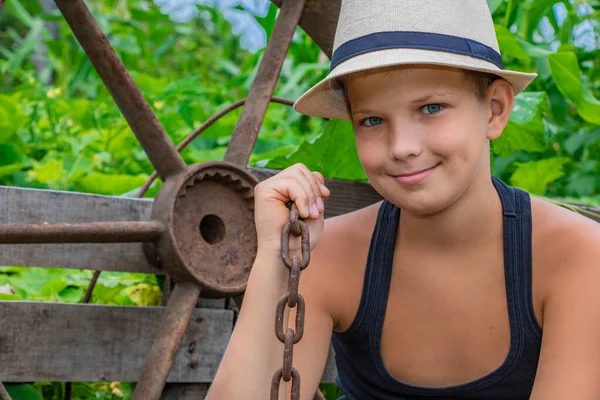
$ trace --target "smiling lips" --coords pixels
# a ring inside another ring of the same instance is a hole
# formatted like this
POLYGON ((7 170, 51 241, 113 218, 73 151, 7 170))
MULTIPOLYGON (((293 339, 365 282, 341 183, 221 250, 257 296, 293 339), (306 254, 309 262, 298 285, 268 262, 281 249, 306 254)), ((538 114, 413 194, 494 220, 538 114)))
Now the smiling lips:
POLYGON ((432 173, 432 171, 438 166, 436 165, 428 169, 415 172, 412 173, 393 176, 393 177, 398 183, 408 185, 413 185, 421 182, 432 173))

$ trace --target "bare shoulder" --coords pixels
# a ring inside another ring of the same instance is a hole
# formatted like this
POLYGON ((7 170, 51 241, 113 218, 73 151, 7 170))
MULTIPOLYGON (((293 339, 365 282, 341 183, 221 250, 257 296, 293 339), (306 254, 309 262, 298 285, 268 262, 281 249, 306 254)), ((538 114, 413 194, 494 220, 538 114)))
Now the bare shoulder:
POLYGON ((347 308, 360 300, 363 279, 370 242, 381 202, 369 206, 343 215, 326 219, 323 233, 320 241, 311 254, 310 266, 303 273, 301 283, 306 285, 304 290, 310 290, 313 298, 318 298, 322 306, 333 318, 338 325, 340 315, 345 315, 347 308))
POLYGON ((534 258, 543 269, 549 291, 564 279, 574 274, 585 274, 600 278, 600 223, 567 209, 543 200, 531 197, 532 208, 533 230, 532 242, 534 258))
POLYGON ((561 254, 572 257, 578 257, 582 255, 581 250, 585 253, 600 248, 600 224, 593 220, 584 216, 562 207, 534 197, 531 198, 532 208, 534 247, 537 246, 544 249, 547 253, 556 255, 561 254))

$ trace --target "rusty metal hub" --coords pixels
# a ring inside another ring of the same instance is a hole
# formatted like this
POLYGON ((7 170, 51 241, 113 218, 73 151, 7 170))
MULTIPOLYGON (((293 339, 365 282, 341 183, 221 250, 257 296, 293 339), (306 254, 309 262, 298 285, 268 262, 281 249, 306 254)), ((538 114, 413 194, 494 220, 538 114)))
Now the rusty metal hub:
POLYGON ((215 161, 189 167, 184 173, 167 180, 158 194, 154 203, 152 219, 163 223, 165 228, 156 245, 157 255, 160 262, 177 281, 196 281, 210 291, 226 297, 244 292, 257 249, 257 241, 254 223, 254 205, 253 190, 258 181, 254 176, 235 165, 224 161, 215 161))

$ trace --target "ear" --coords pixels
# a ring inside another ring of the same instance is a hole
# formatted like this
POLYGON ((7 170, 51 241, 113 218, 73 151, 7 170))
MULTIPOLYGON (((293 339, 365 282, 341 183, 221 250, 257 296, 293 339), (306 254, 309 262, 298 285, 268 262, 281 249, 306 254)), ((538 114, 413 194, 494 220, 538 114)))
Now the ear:
POLYGON ((505 127, 509 119, 514 103, 514 92, 510 83, 503 79, 496 79, 490 86, 488 90, 487 102, 489 109, 488 131, 487 138, 491 140, 497 139, 501 134, 505 127))

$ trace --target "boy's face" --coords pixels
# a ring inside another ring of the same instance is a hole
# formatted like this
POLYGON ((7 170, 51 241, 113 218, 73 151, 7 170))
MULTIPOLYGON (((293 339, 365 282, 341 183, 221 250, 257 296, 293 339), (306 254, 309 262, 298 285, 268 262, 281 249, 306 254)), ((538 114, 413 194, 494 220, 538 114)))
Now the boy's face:
POLYGON ((471 85, 460 70, 427 66, 411 66, 400 68, 373 71, 346 77, 345 84, 351 107, 356 143, 359 157, 372 186, 387 199, 407 211, 419 214, 429 214, 441 211, 452 204, 471 186, 490 179, 488 139, 494 138, 488 129, 493 115, 492 107, 477 99, 471 85))

